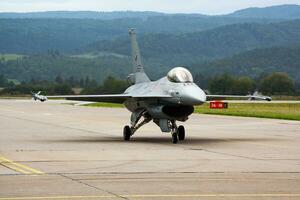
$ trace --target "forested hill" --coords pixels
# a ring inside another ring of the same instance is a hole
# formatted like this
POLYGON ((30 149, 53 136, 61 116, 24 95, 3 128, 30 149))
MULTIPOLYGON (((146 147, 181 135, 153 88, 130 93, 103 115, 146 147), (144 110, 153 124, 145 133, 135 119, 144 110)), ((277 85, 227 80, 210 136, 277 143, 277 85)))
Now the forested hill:
MULTIPOLYGON (((61 55, 50 54, 42 56, 26 56, 16 60, 0 61, 0 74, 4 74, 6 77, 20 80, 21 81, 28 81, 32 78, 39 80, 54 80, 56 76, 60 75, 66 79, 72 77, 79 79, 87 76, 101 83, 107 76, 111 75, 115 77, 125 79, 131 71, 131 60, 128 56, 123 58, 111 56, 102 56, 95 58, 85 58, 65 56, 61 55)), ((208 77, 227 72, 234 75, 245 75, 253 77, 257 77, 263 74, 268 74, 277 71, 286 72, 300 83, 300 46, 290 46, 288 47, 275 47, 262 49, 258 49, 242 53, 234 56, 205 63, 201 63, 190 65, 186 65, 197 78, 199 74, 207 78, 203 81, 207 82, 208 77)), ((157 79, 165 75, 174 66, 170 65, 161 65, 144 58, 145 69, 152 79, 157 79)), ((196 78, 198 82, 200 81, 196 78)))
POLYGON ((0 74, 4 74, 7 78, 16 79, 20 81, 30 81, 31 79, 40 80, 55 80, 56 76, 60 76, 65 79, 72 77, 78 79, 88 77, 95 80, 100 83, 108 76, 113 76, 117 78, 125 79, 131 71, 132 67, 130 60, 131 59, 106 56, 101 57, 93 59, 85 58, 81 58, 56 54, 57 53, 53 52, 46 55, 41 55, 25 56, 16 60, 0 61, 0 74))
POLYGON ((290 46, 288 47, 276 47, 261 49, 257 49, 239 54, 228 58, 216 60, 211 62, 200 64, 192 65, 190 67, 194 73, 199 73, 211 76, 221 74, 226 72, 233 75, 241 75, 245 76, 257 77, 263 74, 268 74, 275 71, 286 72, 296 80, 300 83, 300 46, 290 46))
MULTIPOLYGON (((165 34, 153 34, 143 35, 138 37, 139 43, 143 56, 147 58, 165 59, 171 56, 174 58, 181 58, 182 61, 192 61, 193 58, 199 60, 211 59, 228 56, 257 48, 261 48, 275 46, 282 46, 291 44, 300 43, 300 20, 295 20, 278 23, 264 24, 265 25, 252 23, 229 25, 206 31, 182 34, 175 35, 165 34)), ((102 41, 89 45, 84 51, 97 52, 111 52, 119 54, 130 55, 130 44, 128 36, 114 40, 102 41)))
POLYGON ((110 75, 120 78, 125 78, 131 72, 130 45, 128 29, 132 27, 136 29, 145 69, 152 79, 156 79, 166 74, 174 66, 186 66, 194 73, 202 74, 206 77, 212 76, 218 73, 229 72, 237 75, 258 76, 262 73, 269 73, 277 71, 285 71, 300 82, 300 19, 299 6, 291 5, 265 8, 254 8, 238 11, 229 15, 215 16, 207 16, 199 14, 168 14, 152 12, 113 12, 109 13, 93 12, 56 12, 28 13, 0 13, 0 73, 11 79, 16 79, 20 81, 28 81, 32 78, 39 80, 54 80, 57 76, 77 78, 89 77, 100 82, 110 75))
MULTIPOLYGON (((136 11, 121 11, 107 12, 85 11, 48 11, 44 12, 32 12, 24 13, 4 12, 0 13, 0 18, 12 19, 29 18, 53 18, 60 19, 64 18, 75 19, 97 19, 106 20, 126 18, 135 18, 146 19, 150 17, 159 16, 183 16, 206 17, 215 17, 213 16, 209 16, 198 13, 190 14, 170 14, 157 12, 147 11, 142 12, 136 11)), ((221 16, 224 17, 249 18, 256 18, 289 19, 296 19, 300 18, 300 5, 279 5, 277 6, 273 6, 262 8, 250 8, 239 10, 229 14, 221 16)))
POLYGON ((128 29, 133 27, 137 29, 139 34, 148 33, 158 33, 175 34, 207 30, 229 24, 244 23, 248 22, 267 23, 275 21, 273 20, 247 19, 216 17, 196 17, 192 15, 172 15, 170 16, 162 16, 150 17, 146 19, 136 18, 128 18, 109 20, 81 19, 0 19, 0 53, 23 53, 27 54, 36 53, 44 53, 51 49, 56 49, 63 53, 71 53, 75 49, 79 49, 84 46, 99 40, 110 40, 120 36, 128 37, 128 29))
POLYGON ((278 6, 274 6, 263 8, 249 8, 237 11, 231 14, 227 15, 228 16, 235 17, 254 18, 265 18, 292 19, 299 19, 300 15, 300 6, 298 5, 282 5, 278 6))
MULTIPOLYGON (((102 12, 80 11, 56 11, 29 13, 0 13, 0 53, 10 53, 39 54, 47 52, 50 49, 54 49, 64 53, 71 53, 89 44, 102 40, 111 40, 122 36, 128 37, 127 32, 129 28, 135 27, 139 34, 154 34, 158 33, 165 34, 174 34, 191 33, 191 40, 198 37, 199 32, 218 28, 228 25, 250 23, 266 24, 284 21, 288 19, 300 19, 299 5, 284 5, 273 7, 263 8, 259 9, 255 8, 238 11, 232 14, 217 16, 210 16, 198 14, 169 14, 153 12, 102 12)), ((214 32, 207 32, 207 34, 216 34, 216 36, 222 38, 222 36, 214 32)), ((226 31, 221 28, 215 31, 226 31)), ((184 36, 178 38, 185 40, 184 36)), ((243 37, 243 33, 237 37, 243 37)), ((260 29, 265 29, 262 25, 260 29)), ((212 40, 208 38, 209 43, 212 40)), ((173 39, 178 39, 174 36, 173 39)))
POLYGON ((46 11, 44 12, 36 12, 20 13, 8 12, 0 13, 0 18, 13 19, 19 19, 29 18, 31 19, 36 18, 38 19, 43 18, 68 19, 95 19, 108 20, 126 18, 138 18, 145 19, 149 17, 158 16, 162 16, 167 15, 167 14, 156 12, 146 11, 142 12, 128 11, 121 11, 107 12, 85 11, 46 11))

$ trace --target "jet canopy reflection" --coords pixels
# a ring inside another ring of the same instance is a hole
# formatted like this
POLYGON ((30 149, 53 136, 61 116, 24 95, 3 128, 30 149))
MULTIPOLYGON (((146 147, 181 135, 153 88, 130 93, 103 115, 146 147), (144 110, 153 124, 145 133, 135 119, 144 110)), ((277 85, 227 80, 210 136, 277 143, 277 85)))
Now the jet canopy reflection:
POLYGON ((169 81, 177 83, 191 83, 193 82, 193 78, 191 74, 186 68, 181 67, 178 67, 174 68, 168 72, 167 77, 169 81))

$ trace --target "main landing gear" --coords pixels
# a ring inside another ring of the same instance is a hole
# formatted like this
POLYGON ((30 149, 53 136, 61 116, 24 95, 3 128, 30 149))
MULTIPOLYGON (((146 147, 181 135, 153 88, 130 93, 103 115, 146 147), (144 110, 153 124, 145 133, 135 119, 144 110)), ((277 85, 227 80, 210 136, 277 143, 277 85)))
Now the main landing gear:
POLYGON ((172 139, 172 143, 175 144, 178 142, 179 139, 181 141, 185 139, 185 130, 184 126, 180 125, 178 128, 175 121, 171 121, 172 139))
POLYGON ((134 112, 132 113, 131 118, 131 127, 127 126, 124 127, 123 132, 123 138, 125 141, 129 141, 131 137, 139 128, 148 123, 152 120, 151 116, 147 114, 145 110, 140 110, 136 112, 134 112), (143 120, 139 123, 138 123, 142 116, 143 118, 143 120))
POLYGON ((125 141, 129 141, 132 134, 131 130, 129 126, 125 126, 123 130, 123 138, 125 141))
MULTIPOLYGON (((148 123, 152 120, 152 117, 146 112, 147 111, 142 109, 141 110, 137 110, 137 111, 132 113, 131 118, 131 126, 125 126, 123 130, 123 138, 125 141, 129 141, 131 137, 139 128, 148 123), (144 119, 142 120, 139 122, 142 117, 144 119)), ((170 132, 171 130, 172 138, 172 143, 177 144, 179 139, 179 141, 183 141, 185 138, 185 130, 184 126, 180 125, 181 126, 177 126, 175 120, 167 120, 165 125, 167 126, 160 125, 160 121, 154 121, 156 124, 160 126, 162 131, 165 132, 170 132)))

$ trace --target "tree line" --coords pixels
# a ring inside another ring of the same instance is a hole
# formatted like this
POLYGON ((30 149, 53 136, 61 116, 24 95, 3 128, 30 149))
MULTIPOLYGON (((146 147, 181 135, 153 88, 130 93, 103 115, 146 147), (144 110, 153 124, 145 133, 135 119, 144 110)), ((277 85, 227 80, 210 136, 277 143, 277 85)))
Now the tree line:
POLYGON ((0 87, 5 87, 14 86, 14 83, 13 82, 8 80, 3 74, 0 74, 0 87))
POLYGON ((215 94, 232 94, 245 95, 251 93, 258 90, 264 94, 269 95, 296 95, 297 93, 296 86, 294 81, 287 73, 281 72, 275 72, 273 73, 264 75, 255 79, 253 79, 247 76, 236 77, 226 73, 215 77, 211 78, 208 85, 208 89, 210 93, 215 94))
MULTIPOLYGON (((264 74, 259 77, 254 79, 247 76, 234 76, 227 73, 209 78, 206 78, 198 74, 195 77, 195 83, 212 94, 230 94, 245 95, 258 90, 259 91, 266 95, 300 95, 300 88, 288 74, 283 72, 275 72, 270 74, 264 74)), ((63 78, 62 76, 56 76, 55 81, 39 80, 32 79, 28 82, 23 82, 20 84, 16 85, 10 82, 2 75, 0 75, 0 86, 5 88, 0 93, 0 95, 15 95, 30 94, 31 91, 43 91, 46 95, 61 94, 74 94, 74 88, 82 88, 81 94, 106 94, 111 93, 111 94, 124 92, 129 85, 127 81, 118 79, 111 76, 107 77, 102 84, 99 84, 94 80, 87 76, 83 78, 78 79, 71 76, 67 78, 63 78)))
POLYGON ((41 91, 45 94, 50 95, 61 95, 74 94, 74 88, 80 88, 81 90, 80 94, 95 94, 118 93, 122 93, 129 86, 126 80, 120 80, 110 76, 106 78, 102 84, 97 83, 95 80, 87 76, 83 78, 78 79, 72 76, 68 77, 69 78, 64 78, 60 75, 56 77, 54 81, 42 80, 37 80, 33 78, 27 82, 24 81, 19 84, 15 84, 9 81, 5 76, 0 74, 0 85, 3 89, 0 91, 0 95, 27 95, 33 92, 41 91))

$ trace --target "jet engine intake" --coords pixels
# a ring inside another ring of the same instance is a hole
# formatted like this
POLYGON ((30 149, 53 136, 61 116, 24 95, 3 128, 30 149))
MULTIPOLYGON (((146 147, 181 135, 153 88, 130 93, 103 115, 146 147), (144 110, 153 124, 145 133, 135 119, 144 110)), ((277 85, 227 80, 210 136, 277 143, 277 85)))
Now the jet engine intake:
POLYGON ((185 121, 189 115, 191 115, 194 111, 194 107, 192 106, 186 106, 183 105, 179 106, 163 106, 162 111, 167 115, 180 121, 185 121))
POLYGON ((160 119, 166 119, 183 121, 187 120, 188 116, 194 112, 194 107, 192 106, 178 105, 180 106, 164 106, 160 105, 162 106, 152 106, 147 108, 148 113, 153 117, 151 118, 160 119))

